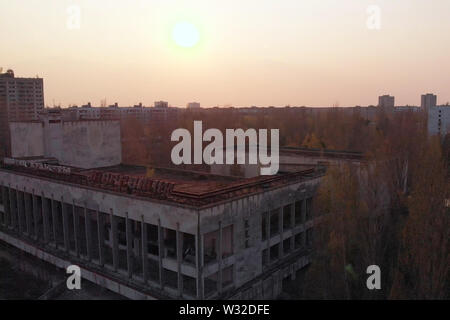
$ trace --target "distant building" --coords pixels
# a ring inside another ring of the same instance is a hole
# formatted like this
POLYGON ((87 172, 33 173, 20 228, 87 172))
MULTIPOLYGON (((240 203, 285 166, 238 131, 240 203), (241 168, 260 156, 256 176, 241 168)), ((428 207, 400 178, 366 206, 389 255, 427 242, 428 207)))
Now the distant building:
POLYGON ((191 102, 187 104, 187 109, 199 109, 201 108, 200 103, 196 102, 191 102))
POLYGON ((155 101, 154 106, 156 108, 168 108, 168 102, 164 101, 155 101))
POLYGON ((0 73, 0 157, 10 154, 9 121, 30 121, 38 119, 38 113, 44 109, 44 103, 43 78, 16 78, 13 71, 8 69, 6 73, 0 73))
POLYGON ((388 95, 384 95, 379 97, 379 102, 378 107, 388 109, 393 109, 395 105, 395 97, 393 96, 388 95))
POLYGON ((437 96, 433 94, 429 93, 421 96, 421 107, 427 110, 428 109, 431 107, 436 107, 437 103, 437 96))
POLYGON ((428 114, 428 131, 429 135, 444 135, 450 132, 450 106, 438 106, 430 107, 426 109, 428 114))

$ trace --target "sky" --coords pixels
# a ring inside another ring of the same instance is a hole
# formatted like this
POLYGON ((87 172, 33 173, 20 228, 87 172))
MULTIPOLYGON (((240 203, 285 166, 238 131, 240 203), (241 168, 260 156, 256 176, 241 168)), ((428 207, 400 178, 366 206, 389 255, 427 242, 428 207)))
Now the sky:
POLYGON ((97 106, 105 98, 108 104, 116 102, 123 106, 138 104, 153 105, 153 101, 164 100, 175 106, 183 106, 192 101, 199 101, 204 107, 220 105, 251 106, 332 106, 376 105, 379 94, 390 94, 396 96, 396 105, 419 105, 421 93, 437 93, 439 105, 450 101, 450 0, 263 0, 126 0, 0 0, 0 68, 14 70, 17 77, 44 77, 46 105, 80 105, 89 102, 97 106), (180 23, 188 23, 198 31, 199 42, 191 47, 181 47, 173 38, 173 29, 180 23))

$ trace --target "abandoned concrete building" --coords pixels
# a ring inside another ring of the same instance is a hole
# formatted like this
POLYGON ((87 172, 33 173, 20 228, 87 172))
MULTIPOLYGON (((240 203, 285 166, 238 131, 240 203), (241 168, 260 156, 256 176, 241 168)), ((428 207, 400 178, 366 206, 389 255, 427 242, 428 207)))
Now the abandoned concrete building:
POLYGON ((85 278, 130 298, 184 298, 188 299, 229 298, 275 298, 281 291, 281 280, 292 275, 308 263, 308 246, 311 240, 313 224, 311 212, 312 198, 323 172, 314 168, 284 175, 245 180, 228 180, 224 178, 169 170, 156 170, 152 178, 145 178, 146 168, 119 166, 93 170, 65 168, 55 165, 45 165, 39 160, 29 161, 5 159, 0 170, 1 195, 0 200, 0 239, 63 268, 73 264, 79 265, 85 278))
MULTIPOLYGON (((325 171, 318 161, 324 158, 324 153, 309 164, 295 165, 294 154, 303 152, 286 151, 286 156, 290 154, 289 164, 276 175, 248 177, 163 168, 149 168, 120 164, 120 128, 115 121, 87 121, 63 122, 51 121, 11 123, 11 140, 15 157, 5 158, 0 164, 0 240, 61 268, 74 264, 79 266, 83 278, 132 299, 260 299, 275 298, 281 293, 283 279, 294 278, 297 271, 308 265, 315 221, 312 208, 316 190, 325 171), (83 148, 92 148, 96 153, 78 151, 83 148), (67 154, 55 153, 55 149, 63 150, 67 154)), ((341 155, 329 154, 330 158, 341 155)))

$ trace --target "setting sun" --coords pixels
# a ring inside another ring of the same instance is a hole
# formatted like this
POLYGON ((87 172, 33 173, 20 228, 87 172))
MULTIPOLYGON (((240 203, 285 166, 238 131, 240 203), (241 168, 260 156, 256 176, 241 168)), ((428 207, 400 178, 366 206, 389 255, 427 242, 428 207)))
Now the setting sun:
POLYGON ((175 25, 172 31, 172 37, 174 41, 177 45, 182 47, 189 48, 195 46, 199 42, 200 38, 200 34, 197 28, 192 24, 188 22, 180 22, 175 25))

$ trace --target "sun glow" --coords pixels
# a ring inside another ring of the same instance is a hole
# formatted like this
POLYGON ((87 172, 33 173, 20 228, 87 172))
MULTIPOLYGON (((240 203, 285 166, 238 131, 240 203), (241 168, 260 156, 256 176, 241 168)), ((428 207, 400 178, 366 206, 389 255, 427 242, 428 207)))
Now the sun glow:
POLYGON ((200 34, 196 26, 191 23, 187 22, 180 22, 175 25, 172 31, 172 38, 178 46, 187 48, 194 47, 200 40, 200 34))

